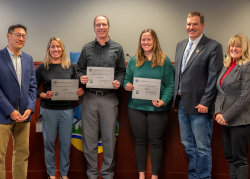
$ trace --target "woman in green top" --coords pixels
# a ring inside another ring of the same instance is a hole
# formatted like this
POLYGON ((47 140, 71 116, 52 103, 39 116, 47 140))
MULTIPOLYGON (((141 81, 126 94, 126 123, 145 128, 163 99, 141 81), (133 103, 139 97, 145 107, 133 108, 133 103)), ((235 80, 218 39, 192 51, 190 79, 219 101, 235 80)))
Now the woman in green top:
POLYGON ((159 79, 161 80, 160 91, 160 96, 159 100, 145 100, 132 98, 132 93, 130 94, 128 106, 129 106, 128 115, 135 140, 135 148, 138 171, 139 171, 139 179, 145 179, 145 171, 147 156, 147 146, 148 140, 150 145, 151 160, 152 166, 152 179, 158 179, 158 175, 161 163, 162 155, 162 138, 169 118, 170 102, 173 96, 174 84, 174 70, 171 62, 167 56, 162 51, 156 34, 153 29, 145 29, 140 36, 137 52, 135 56, 131 58, 127 66, 126 75, 123 86, 124 86, 126 91, 134 91, 133 80, 134 77, 144 78, 159 79))

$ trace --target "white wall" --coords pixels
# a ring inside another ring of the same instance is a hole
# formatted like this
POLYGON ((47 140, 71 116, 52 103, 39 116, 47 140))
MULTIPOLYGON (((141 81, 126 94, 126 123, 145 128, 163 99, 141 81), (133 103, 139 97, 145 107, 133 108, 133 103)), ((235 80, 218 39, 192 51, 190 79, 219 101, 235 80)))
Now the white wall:
MULTIPOLYGON (((61 38, 66 47, 67 60, 71 51, 81 51, 83 45, 95 39, 95 35, 93 29, 93 20, 96 15, 103 14, 107 16, 110 20, 110 37, 123 46, 125 54, 128 53, 132 56, 136 53, 140 32, 147 28, 151 28, 155 30, 158 36, 163 51, 174 61, 176 44, 187 37, 185 29, 186 17, 189 12, 194 11, 199 11, 205 15, 205 26, 204 31, 205 35, 220 42, 223 45, 224 51, 229 40, 232 36, 238 33, 242 33, 250 39, 250 0, 176 0, 79 0, 0 0, 0 49, 4 48, 7 44, 7 40, 6 36, 8 27, 13 24, 20 23, 24 25, 28 28, 28 38, 23 51, 33 56, 34 61, 42 61, 45 56, 47 43, 50 37, 55 36, 61 38)), ((129 57, 125 57, 127 62, 129 57)))

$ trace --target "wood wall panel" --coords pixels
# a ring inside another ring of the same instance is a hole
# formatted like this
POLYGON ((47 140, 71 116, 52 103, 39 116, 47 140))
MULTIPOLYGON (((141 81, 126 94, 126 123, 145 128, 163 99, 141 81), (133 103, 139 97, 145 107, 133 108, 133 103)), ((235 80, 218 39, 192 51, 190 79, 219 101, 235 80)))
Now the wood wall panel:
MULTIPOLYGON (((117 140, 116 149, 116 158, 115 179, 137 179, 138 175, 135 157, 135 146, 127 114, 128 104, 128 92, 126 92, 122 89, 119 89, 119 96, 120 102, 118 119, 120 127, 119 135, 117 140)), ((164 144, 163 149, 164 151, 162 164, 159 176, 160 179, 187 179, 188 163, 188 159, 185 153, 184 148, 180 141, 180 134, 177 113, 171 110, 170 117, 164 136, 164 144)), ((35 121, 37 121, 40 110, 40 99, 37 99, 36 109, 32 117, 30 132, 30 153, 28 169, 28 179, 43 179, 47 177, 45 164, 44 161, 44 154, 42 133, 35 133, 35 121)), ((212 158, 213 162, 212 175, 212 179, 229 179, 227 164, 223 154, 222 138, 221 133, 221 126, 214 122, 213 128, 212 145, 212 158)), ((86 160, 84 157, 83 153, 72 146, 70 157, 71 161, 69 172, 69 177, 73 179, 87 179, 86 173, 87 165, 86 160)), ((11 179, 12 150, 13 150, 12 140, 11 137, 7 148, 6 165, 6 178, 11 179)), ((56 174, 59 179, 59 148, 58 139, 56 139, 56 152, 57 172, 56 174)), ((151 179, 151 165, 150 156, 148 153, 148 157, 146 171, 146 178, 151 179)), ((102 162, 102 154, 99 154, 99 170, 102 162)), ((35 68, 41 63, 39 62, 34 62, 35 68)))

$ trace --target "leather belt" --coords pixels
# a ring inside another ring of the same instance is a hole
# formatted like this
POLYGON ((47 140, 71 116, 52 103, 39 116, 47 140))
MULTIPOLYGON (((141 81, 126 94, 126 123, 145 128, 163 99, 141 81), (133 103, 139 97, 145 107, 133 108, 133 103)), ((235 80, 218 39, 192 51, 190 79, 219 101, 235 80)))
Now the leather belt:
POLYGON ((114 92, 114 90, 113 89, 109 90, 97 90, 86 88, 85 91, 98 95, 102 96, 107 95, 114 92))

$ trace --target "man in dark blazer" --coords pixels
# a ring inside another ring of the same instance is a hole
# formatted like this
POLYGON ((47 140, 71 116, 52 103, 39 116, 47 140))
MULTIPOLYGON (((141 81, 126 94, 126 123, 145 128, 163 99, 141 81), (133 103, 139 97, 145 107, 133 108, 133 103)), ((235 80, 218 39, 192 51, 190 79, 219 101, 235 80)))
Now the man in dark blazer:
POLYGON ((21 49, 24 45, 27 38, 26 31, 26 27, 20 24, 9 26, 7 37, 8 41, 8 46, 2 50, 0 50, 0 179, 5 179, 5 158, 7 146, 9 139, 10 133, 12 133, 14 149, 13 154, 12 173, 13 179, 26 179, 27 173, 29 150, 29 139, 30 121, 31 119, 30 114, 35 110, 36 96, 36 81, 33 60, 31 56, 21 51, 21 49))
POLYGON ((177 44, 175 60, 175 77, 174 100, 174 107, 176 111, 178 108, 178 115, 180 127, 181 141, 189 158, 189 162, 188 179, 212 178, 210 175, 212 166, 211 147, 211 141, 213 121, 212 116, 214 109, 214 103, 217 92, 216 85, 216 81, 223 64, 223 57, 222 46, 217 42, 208 38, 203 34, 204 22, 204 16, 198 12, 192 12, 188 14, 187 19, 186 30, 189 36, 189 38, 182 41, 177 44))

